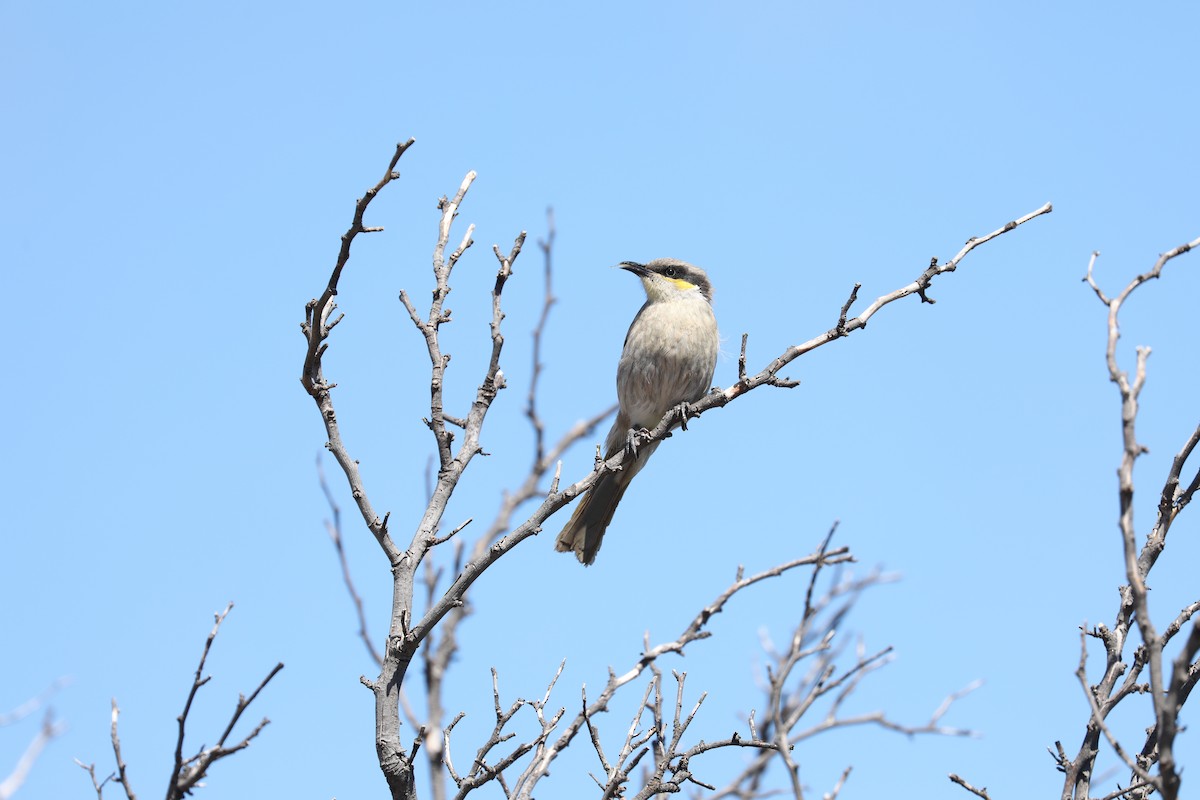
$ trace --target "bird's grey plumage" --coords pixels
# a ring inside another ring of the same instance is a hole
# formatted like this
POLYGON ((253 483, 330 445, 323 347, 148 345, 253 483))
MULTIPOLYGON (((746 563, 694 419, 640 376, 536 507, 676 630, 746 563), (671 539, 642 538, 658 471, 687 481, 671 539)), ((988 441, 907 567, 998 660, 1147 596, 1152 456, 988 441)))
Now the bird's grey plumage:
MULTIPOLYGON (((626 447, 629 429, 653 428, 672 407, 701 398, 711 386, 719 347, 719 336, 712 310, 712 287, 703 269, 675 259, 657 259, 644 265, 624 261, 620 266, 641 277, 648 298, 629 327, 617 372, 619 411, 605 441, 605 459, 613 456, 626 447)), ((620 471, 603 474, 590 491, 584 495, 555 543, 557 551, 573 551, 583 564, 592 564, 617 506, 634 476, 639 472, 658 445, 658 441, 639 447, 635 459, 627 460, 620 471)))

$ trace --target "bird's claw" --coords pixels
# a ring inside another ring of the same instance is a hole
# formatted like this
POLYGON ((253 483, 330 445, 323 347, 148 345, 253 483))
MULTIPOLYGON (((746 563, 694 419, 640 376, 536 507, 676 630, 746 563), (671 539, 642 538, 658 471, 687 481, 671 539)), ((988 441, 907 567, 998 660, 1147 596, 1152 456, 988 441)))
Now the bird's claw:
POLYGON ((690 413, 690 405, 687 401, 682 401, 677 408, 680 422, 680 426, 683 431, 687 431, 687 420, 690 413))
POLYGON ((625 449, 630 459, 636 459, 638 447, 638 440, 640 433, 639 429, 630 428, 627 433, 625 449))

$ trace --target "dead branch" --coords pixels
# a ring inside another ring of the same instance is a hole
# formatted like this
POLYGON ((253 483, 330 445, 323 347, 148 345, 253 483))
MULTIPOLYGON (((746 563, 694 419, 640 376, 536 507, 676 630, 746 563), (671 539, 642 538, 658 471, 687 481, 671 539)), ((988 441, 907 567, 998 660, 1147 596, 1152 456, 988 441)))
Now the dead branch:
POLYGON ((341 524, 340 509, 326 481, 321 458, 318 453, 316 464, 319 485, 330 508, 331 518, 326 521, 326 528, 337 554, 344 585, 354 606, 359 626, 359 636, 376 666, 382 665, 382 659, 368 630, 363 601, 356 588, 344 548, 341 524))
MULTIPOLYGON (((744 367, 739 367, 739 380, 728 388, 714 391, 687 407, 687 418, 692 419, 712 409, 722 408, 748 392, 764 385, 789 388, 797 386, 799 382, 778 375, 782 369, 800 356, 866 327, 867 322, 883 307, 909 295, 918 294, 923 302, 933 303, 927 292, 934 278, 947 272, 955 271, 965 256, 975 248, 1004 234, 1037 217, 1052 212, 1052 205, 1048 204, 981 237, 972 237, 953 258, 941 265, 935 257, 916 280, 894 291, 879 297, 857 316, 849 320, 844 320, 857 296, 858 284, 851 293, 850 298, 842 307, 835 327, 801 344, 791 346, 754 376, 744 377, 744 367)), ((600 463, 591 474, 568 487, 559 494, 550 496, 528 521, 509 535, 519 541, 529 528, 539 528, 548 516, 593 486, 604 473, 619 470, 629 456, 629 448, 600 463)), ((652 430, 638 432, 637 446, 666 439, 680 421, 681 409, 670 410, 652 430)))
MULTIPOLYGON (((215 615, 214 625, 207 639, 183 710, 178 719, 178 732, 173 773, 166 800, 181 800, 205 777, 209 768, 217 761, 246 748, 270 721, 265 717, 240 741, 227 745, 233 730, 244 712, 253 702, 261 691, 283 668, 283 663, 276 664, 249 696, 239 695, 238 701, 228 723, 214 746, 202 748, 194 755, 184 760, 183 753, 187 719, 198 690, 212 679, 203 673, 207 658, 222 623, 234 605, 230 602, 223 611, 215 615)), ((118 757, 122 785, 126 784, 124 770, 118 757)), ((114 701, 114 747, 116 744, 116 707, 114 701)))
MULTIPOLYGON (((481 433, 489 408, 507 382, 500 364, 503 343, 501 295, 525 240, 522 231, 507 254, 493 246, 499 266, 492 289, 491 354, 467 414, 452 414, 445 407, 445 390, 450 354, 442 351, 440 327, 453 321, 446 304, 455 265, 473 243, 474 227, 469 225, 458 246, 447 256, 452 227, 476 174, 469 172, 452 199, 443 197, 438 204, 440 218, 432 262, 434 285, 428 314, 420 313, 406 291, 399 298, 426 345, 430 363, 430 415, 426 422, 434 438, 439 467, 426 508, 403 552, 388 531, 388 517, 376 515, 358 468, 341 437, 331 394, 334 385, 325 380, 322 363, 330 333, 340 318, 329 321, 341 273, 348 261, 351 243, 357 234, 380 229, 364 227, 363 215, 374 196, 399 175, 394 168, 413 140, 397 146, 383 178, 357 201, 353 220, 344 237, 325 294, 307 304, 303 331, 307 344, 301 381, 316 403, 327 434, 327 446, 341 467, 362 518, 386 556, 394 580, 392 615, 378 679, 364 682, 375 693, 377 746, 380 763, 394 798, 413 797, 413 765, 399 735, 401 699, 400 688, 418 648, 442 625, 448 625, 434 655, 423 658, 427 671, 442 668, 442 654, 455 652, 454 625, 468 609, 466 595, 471 586, 496 560, 539 531, 549 517, 595 483, 603 472, 620 468, 626 453, 617 454, 588 476, 559 491, 557 470, 548 493, 538 487, 551 465, 564 449, 588 434, 605 415, 600 415, 568 432, 557 447, 546 454, 536 405, 531 401, 526 410, 534 429, 535 459, 529 476, 443 589, 438 581, 440 596, 429 593, 426 607, 418 617, 413 604, 417 568, 433 548, 453 537, 438 535, 448 502, 474 456, 482 453, 481 433), (520 505, 539 495, 543 500, 525 521, 512 528, 510 519, 520 505)), ((835 327, 820 336, 790 348, 754 376, 741 375, 733 387, 710 394, 688 408, 689 417, 726 404, 760 385, 793 386, 797 383, 777 373, 798 356, 860 329, 885 305, 912 294, 933 303, 927 294, 934 277, 954 270, 972 249, 1052 210, 1049 204, 984 236, 973 238, 951 259, 940 266, 935 259, 912 283, 877 299, 855 318, 846 320, 858 291, 843 305, 835 327)), ((553 298, 550 281, 550 245, 553 235, 552 219, 544 250, 547 259, 544 310, 535 332, 534 384, 539 370, 537 344, 553 298)), ((702 636, 703 617, 694 636, 688 633, 658 652, 645 654, 629 681, 662 654, 702 636)), ((644 443, 666 438, 677 421, 674 410, 652 430, 640 436, 644 443)), ((614 675, 598 701, 600 710, 622 682, 614 675)), ((584 721, 580 716, 568 726, 567 743, 584 721)), ((775 574, 811 561, 804 560, 780 566, 775 574)), ((556 746, 546 746, 542 756, 552 760, 556 746)), ((831 551, 823 563, 835 563, 836 555, 831 551)), ((431 733, 426 742, 442 746, 431 733)), ((431 732, 441 726, 426 725, 431 732)))
POLYGON ((986 788, 977 788, 973 786, 968 782, 956 774, 952 773, 948 776, 952 782, 957 784, 973 794, 985 800, 991 800, 986 788))
POLYGON ((55 680, 39 694, 27 700, 11 710, 0 715, 0 727, 6 727, 17 723, 41 709, 54 694, 62 688, 70 684, 71 680, 65 676, 55 680))
MULTIPOLYGON (((230 719, 213 747, 204 746, 188 759, 183 757, 187 720, 200 688, 210 681, 210 676, 204 675, 204 668, 214 641, 225 618, 233 607, 231 602, 224 610, 214 615, 215 623, 207 638, 182 712, 177 718, 178 729, 171 780, 166 793, 167 800, 180 800, 194 790, 215 762, 246 748, 270 721, 264 717, 249 733, 236 743, 227 743, 242 715, 276 674, 284 668, 282 663, 276 664, 249 696, 240 695, 230 719)), ((111 728, 110 737, 117 771, 102 781, 96 781, 95 766, 76 761, 89 775, 98 800, 102 800, 104 787, 110 780, 120 784, 128 800, 136 800, 136 795, 129 781, 128 769, 122 754, 119 732, 120 709, 114 697, 112 701, 111 728)))
MULTIPOLYGON (((803 614, 784 651, 765 640, 764 649, 771 661, 767 668, 766 715, 756 726, 754 711, 747 717, 751 738, 768 741, 772 746, 755 755, 737 776, 710 798, 761 798, 767 770, 774 761, 779 760, 788 774, 792 798, 804 797, 798 764, 791 755, 797 745, 828 730, 863 725, 873 725, 910 736, 919 734, 974 736, 972 731, 942 725, 941 721, 954 702, 978 687, 979 681, 946 697, 924 724, 910 725, 893 720, 883 712, 843 716, 839 711, 867 675, 888 663, 891 647, 870 654, 859 641, 852 660, 844 664, 844 620, 863 592, 890 579, 874 572, 863 578, 837 575, 823 592, 816 591, 820 568, 814 568, 806 594, 803 614), (812 718, 813 723, 801 728, 803 721, 812 718), (818 703, 824 704, 818 714, 818 703)), ((828 548, 828 536, 821 547, 828 548)), ((840 791, 840 782, 831 795, 840 791)), ((842 780, 850 772, 849 764, 842 780)))
MULTIPOLYGON (((0 800, 7 800, 23 785, 34 765, 48 743, 66 731, 65 725, 55 722, 52 709, 47 709, 37 733, 32 738, 10 773, 0 783, 0 800)), ((9 719, 18 719, 32 712, 60 683, 44 694, 29 701, 5 716, 9 719)))
POLYGON ((98 782, 95 771, 95 764, 85 764, 78 759, 73 759, 75 763, 88 773, 89 777, 98 800, 103 800, 103 790, 106 785, 115 778, 115 773, 111 773, 101 781, 98 782))
POLYGON ((450 748, 450 740, 453 729, 466 715, 461 711, 443 732, 444 763, 458 790, 455 799, 459 800, 475 789, 493 780, 501 781, 506 797, 511 797, 511 792, 504 779, 504 772, 529 752, 543 746, 565 713, 565 709, 561 708, 548 719, 546 713, 552 691, 565 665, 563 661, 549 683, 543 697, 539 700, 516 699, 506 710, 501 705, 496 669, 492 669, 494 705, 496 720, 492 733, 489 738, 479 749, 468 773, 462 776, 454 769, 450 748), (519 743, 510 751, 489 763, 492 750, 515 737, 514 733, 504 731, 523 706, 533 710, 540 731, 533 739, 519 743))
POLYGON ((1131 785, 1109 796, 1143 797, 1158 791, 1165 800, 1176 800, 1180 781, 1173 750, 1179 712, 1194 682, 1196 650, 1200 647, 1200 635, 1193 624, 1192 634, 1168 673, 1164 674, 1163 647, 1179 632, 1200 606, 1200 600, 1184 608, 1160 636, 1151 615, 1146 580, 1165 547, 1169 530, 1200 484, 1200 468, 1188 483, 1182 486, 1182 474, 1200 439, 1200 426, 1191 435, 1175 457, 1159 495, 1157 519, 1140 547, 1134 519, 1134 466, 1146 448, 1138 442, 1136 429, 1140 394, 1147 380, 1148 347, 1137 347, 1132 376, 1118 361, 1119 313, 1133 292, 1147 281, 1159 278, 1166 263, 1200 245, 1199 238, 1161 254, 1151 269, 1134 277, 1118 295, 1108 296, 1096 282, 1095 267, 1099 253, 1092 253, 1083 279, 1108 310, 1105 359, 1110 379, 1117 387, 1121 403, 1122 454, 1118 472, 1119 526, 1127 582, 1120 590, 1120 604, 1113 625, 1082 629, 1080 661, 1076 673, 1088 703, 1089 717, 1079 752, 1071 759, 1059 742, 1051 753, 1064 776, 1063 800, 1089 798, 1101 736, 1132 773, 1131 785), (1105 722, 1116 705, 1129 696, 1149 691, 1155 717, 1141 751, 1131 757, 1105 722), (1098 683, 1089 683, 1087 671, 1087 637, 1100 641, 1105 651, 1105 670, 1098 683), (1135 627, 1142 642, 1128 663, 1124 652, 1131 632, 1135 627))

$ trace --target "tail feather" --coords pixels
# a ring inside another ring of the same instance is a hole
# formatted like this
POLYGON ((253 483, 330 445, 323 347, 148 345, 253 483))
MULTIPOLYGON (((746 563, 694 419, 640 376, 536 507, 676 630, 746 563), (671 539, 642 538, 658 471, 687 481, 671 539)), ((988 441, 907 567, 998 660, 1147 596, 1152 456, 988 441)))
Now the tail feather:
POLYGON ((604 534, 629 483, 622 479, 623 472, 605 474, 580 501, 572 516, 557 538, 556 549, 561 552, 574 551, 579 561, 585 565, 592 565, 601 544, 604 534))
POLYGON ((560 552, 573 551, 580 562, 589 566, 593 563, 607 528, 611 522, 617 507, 633 478, 640 470, 658 443, 654 442, 640 451, 636 459, 624 465, 620 471, 603 474, 597 482, 581 499, 570 519, 558 536, 556 542, 556 550, 560 552))

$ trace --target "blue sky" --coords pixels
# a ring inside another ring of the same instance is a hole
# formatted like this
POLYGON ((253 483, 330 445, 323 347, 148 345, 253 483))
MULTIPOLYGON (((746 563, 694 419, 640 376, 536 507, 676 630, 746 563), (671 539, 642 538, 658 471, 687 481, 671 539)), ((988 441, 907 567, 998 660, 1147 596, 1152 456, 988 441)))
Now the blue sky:
MULTIPOLYGON (((277 660, 287 665, 251 710, 273 722, 249 751, 216 766, 203 793, 224 797, 377 797, 385 790, 373 755, 371 698, 357 678, 371 672, 322 522, 328 514, 312 466, 325 434, 299 381, 304 303, 323 288, 357 197, 380 176, 397 140, 418 139, 367 220, 388 230, 358 242, 338 300, 346 315, 326 360, 346 438, 378 508, 392 510, 394 531, 417 520, 432 441, 422 424, 427 357, 396 296, 427 297, 438 198, 478 171, 459 223, 476 222, 476 245, 458 267, 444 347, 453 354, 448 400, 464 410, 484 367, 494 244, 531 235, 505 296, 509 390, 495 404, 483 447, 447 518, 486 520, 533 452, 523 412, 547 205, 557 214, 555 310, 545 347, 542 406, 552 435, 610 403, 622 335, 642 300, 638 284, 610 264, 672 255, 709 269, 725 343, 715 382, 732 383, 741 333, 748 331, 751 368, 830 327, 855 281, 865 302, 911 281, 930 260, 1051 200, 1054 212, 976 251, 933 287, 934 307, 907 300, 884 309, 864 331, 805 357, 786 370, 800 388, 756 391, 663 445, 628 494, 593 569, 552 552, 552 530, 524 544, 478 582, 446 702, 469 712, 456 752, 471 752, 488 723, 493 665, 508 698, 540 694, 562 658, 561 705, 637 658, 644 633, 670 639, 745 566, 754 571, 811 551, 834 520, 865 571, 877 565, 903 578, 866 594, 850 620, 869 646, 895 645, 896 661, 861 687, 855 706, 920 724, 948 692, 984 680, 945 720, 981 732, 980 740, 906 738, 870 730, 835 733, 798 752, 804 780, 819 794, 854 764, 843 798, 903 788, 914 797, 967 797, 944 776, 954 770, 999 798, 1058 792, 1046 746, 1078 747, 1087 710, 1075 678, 1079 624, 1112 621, 1122 575, 1115 514, 1120 410, 1103 363, 1105 310, 1080 280, 1095 249, 1099 283, 1115 291, 1163 251, 1199 235, 1194 5, 908 3, 572 4, 196 4, 7 2, 0 9, 0 88, 8 122, 0 133, 0 239, 9 292, 4 503, 0 708, 12 708, 62 675, 73 679, 52 701, 68 732, 50 745, 19 797, 85 796, 90 790, 73 757, 109 769, 108 700, 118 698, 132 785, 145 796, 166 784, 176 716, 213 614, 233 599, 194 721, 192 742, 213 741, 239 691, 249 691, 277 660)), ((1136 294, 1124 313, 1123 358, 1139 343, 1155 348, 1142 404, 1139 522, 1145 532, 1167 464, 1196 423, 1197 255, 1187 255, 1136 294)), ((664 666, 688 670, 689 690, 709 692, 696 735, 726 735, 759 698, 760 631, 784 640, 804 592, 799 576, 739 596, 687 658, 664 666)), ((1197 595, 1195 526, 1183 518, 1155 575, 1153 600, 1162 625, 1197 595)), ((376 632, 384 631, 389 594, 387 566, 365 531, 348 524, 348 550, 376 632)), ((546 794, 583 797, 593 761, 562 763, 546 794)), ((0 730, 0 773, 13 763, 34 727, 0 730)), ((563 478, 579 479, 591 466, 590 443, 564 462, 563 478)), ((627 725, 638 689, 603 724, 612 737, 627 725)), ((1198 763, 1194 734, 1184 733, 1177 751, 1183 765, 1198 763)), ((1146 716, 1116 719, 1135 745, 1146 716)))

